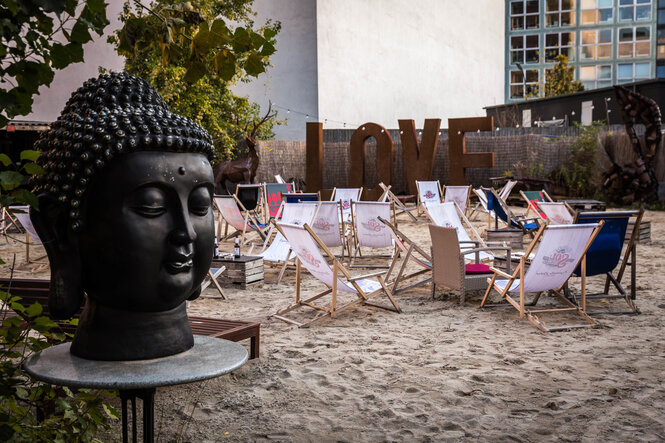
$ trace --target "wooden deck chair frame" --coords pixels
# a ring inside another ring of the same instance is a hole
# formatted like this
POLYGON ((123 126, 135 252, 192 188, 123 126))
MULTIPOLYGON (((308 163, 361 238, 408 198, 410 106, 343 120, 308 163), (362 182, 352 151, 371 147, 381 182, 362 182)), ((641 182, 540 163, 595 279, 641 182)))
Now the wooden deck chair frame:
MULTIPOLYGON (((352 219, 351 224, 353 232, 354 250, 353 254, 350 257, 349 267, 354 268, 388 268, 390 265, 381 265, 359 264, 355 263, 359 259, 382 259, 386 258, 392 261, 396 252, 394 247, 392 247, 393 253, 388 255, 384 254, 367 255, 363 255, 358 235, 357 223, 355 205, 352 205, 351 212, 352 219)), ((390 211, 392 223, 396 225, 395 221, 396 219, 395 208, 394 204, 390 201, 390 211)), ((382 202, 355 202, 362 204, 371 204, 380 203, 382 202)))
MULTIPOLYGON (((358 189, 357 200, 355 201, 360 201, 362 197, 363 187, 355 188, 340 188, 334 187, 331 196, 330 201, 336 201, 339 203, 343 221, 346 223, 350 223, 350 220, 344 220, 344 212, 343 203, 341 199, 337 198, 337 193, 338 189, 358 189)), ((350 200, 350 206, 349 211, 351 210, 352 204, 354 200, 350 200)))
POLYGON ((422 213, 426 211, 423 205, 423 201, 421 200, 420 183, 429 182, 434 183, 436 181, 439 195, 439 202, 441 202, 443 198, 443 194, 441 185, 439 180, 416 180, 417 196, 417 201, 418 215, 422 215, 422 213))
MULTIPOLYGON (((390 190, 391 186, 387 186, 382 182, 378 184, 383 190, 387 200, 393 203, 396 211, 394 216, 396 217, 402 214, 406 214, 410 217, 412 221, 416 222, 419 220, 410 211, 417 210, 417 206, 412 207, 408 207, 390 190)), ((397 218, 395 218, 395 222, 397 223, 397 218)))
POLYGON ((487 198, 481 188, 472 188, 472 191, 478 200, 478 201, 472 209, 468 217, 470 219, 477 213, 483 213, 487 214, 488 225, 488 229, 491 228, 491 219, 493 215, 487 208, 487 198))
MULTIPOLYGON (((240 245, 244 246, 247 242, 245 238, 246 234, 251 233, 255 233, 259 236, 261 240, 265 242, 268 227, 261 227, 258 221, 250 217, 249 211, 245 210, 241 202, 233 195, 215 195, 213 199, 219 211, 218 215, 217 238, 222 241, 240 236, 240 245), (241 208, 238 210, 243 220, 243 228, 242 230, 230 224, 225 218, 222 210, 217 203, 216 198, 233 198, 234 202, 241 208), (228 226, 232 226, 235 230, 232 234, 228 234, 228 226), (222 226, 224 226, 224 232, 222 235, 222 226)), ((249 253, 251 253, 251 248, 249 253)))
POLYGON ((544 201, 553 202, 553 200, 545 190, 541 189, 540 191, 528 191, 520 190, 519 192, 521 196, 527 204, 527 210, 524 215, 528 216, 531 211, 535 212, 542 220, 546 221, 547 217, 543 215, 538 206, 538 201, 544 201), (537 201, 529 199, 525 192, 538 192, 542 199, 537 201))
MULTIPOLYGON (((467 227, 467 234, 469 230, 473 234, 468 238, 471 238, 471 245, 475 248, 482 248, 493 249, 488 247, 488 243, 486 243, 480 234, 455 202, 455 206, 457 214, 463 227, 467 227)), ((438 225, 427 209, 425 205, 426 213, 428 218, 433 225, 438 225)), ((503 246, 503 244, 499 242, 495 243, 489 242, 498 246, 496 247, 503 246)), ((469 243, 468 241, 460 241, 460 246, 469 243)))
POLYGON ((226 269, 225 265, 218 268, 211 268, 208 270, 207 277, 204 281, 201 286, 201 294, 206 289, 212 284, 216 289, 220 293, 221 299, 226 300, 226 296, 225 296, 221 287, 218 281, 217 282, 217 277, 221 275, 226 269))
MULTIPOLYGON (((399 306, 388 289, 384 280, 381 276, 384 271, 353 277, 343 265, 316 235, 307 223, 301 227, 307 232, 318 246, 332 262, 333 284, 323 291, 313 296, 303 299, 301 295, 302 266, 300 259, 296 257, 295 303, 270 316, 299 327, 307 327, 313 323, 327 317, 335 318, 341 312, 360 304, 376 307, 396 312, 401 312, 399 306), (338 305, 337 282, 341 274, 356 290, 357 299, 342 305, 338 305), (300 308, 309 308, 316 311, 316 315, 307 321, 299 322, 285 315, 300 308), (358 280, 364 279, 376 276, 381 288, 368 294, 357 284, 358 280), (383 293, 386 295, 392 306, 392 308, 368 302, 370 299, 383 293), (313 302, 329 294, 331 296, 328 306, 317 305, 313 302)), ((279 223, 276 223, 277 229, 288 239, 281 228, 279 223)))
POLYGON ((471 185, 467 186, 450 186, 443 185, 442 188, 443 201, 449 201, 449 200, 445 198, 446 193, 446 189, 453 188, 457 188, 459 189, 464 188, 468 188, 466 201, 464 205, 464 209, 460 208, 465 215, 469 210, 471 194, 473 189, 471 185))
POLYGON ((23 231, 23 229, 18 223, 15 216, 13 216, 11 212, 6 208, 2 207, 0 214, 0 233, 6 234, 10 226, 14 226, 14 227, 19 233, 23 231))
MULTIPOLYGON (((276 267, 280 268, 277 279, 273 282, 264 279, 264 283, 279 285, 287 269, 291 264, 292 261, 295 266, 295 257, 291 259, 292 250, 289 247, 289 251, 287 254, 287 259, 280 262, 275 262, 264 259, 264 266, 276 267)), ((278 213, 278 217, 274 218, 270 222, 270 232, 262 249, 259 254, 260 255, 270 247, 268 244, 268 239, 272 237, 271 245, 278 233, 281 234, 277 228, 275 220, 282 217, 286 202, 282 202, 278 213)), ((317 203, 312 218, 308 224, 310 224, 316 217, 320 206, 317 203)), ((313 203, 304 203, 304 205, 312 205, 313 203)), ((299 205, 303 203, 293 203, 291 204, 299 205)))
POLYGON ((575 224, 582 215, 604 217, 611 216, 612 212, 624 214, 628 213, 635 218, 632 234, 628 242, 624 242, 618 266, 611 271, 606 272, 606 278, 603 293, 587 294, 585 298, 589 300, 602 299, 623 299, 627 304, 630 309, 629 311, 593 311, 591 315, 612 314, 618 315, 625 314, 637 314, 641 313, 635 303, 637 286, 636 282, 637 268, 637 252, 636 248, 640 225, 644 214, 644 208, 638 210, 628 211, 619 211, 577 212, 575 216, 575 224), (621 282, 629 263, 631 278, 629 291, 626 291, 621 282), (618 294, 609 294, 610 284, 612 284, 618 292, 618 294), (614 271, 617 271, 615 276, 614 271))
MULTIPOLYGON (((347 224, 343 220, 341 209, 339 202, 327 201, 321 201, 319 207, 312 223, 315 223, 317 217, 324 204, 336 204, 338 231, 340 241, 341 253, 337 258, 343 261, 348 256, 350 261, 351 253, 350 233, 346 226, 347 224)), ((305 204, 312 204, 315 202, 308 202, 305 204)), ((332 246, 325 245, 329 248, 332 246)))
MULTIPOLYGON (((522 230, 524 234, 529 234, 533 238, 535 235, 535 231, 540 228, 542 218, 538 217, 529 218, 517 216, 513 214, 505 200, 501 198, 495 189, 481 187, 482 192, 491 193, 507 217, 507 220, 503 220, 496 213, 494 214, 495 224, 495 229, 498 229, 498 225, 499 219, 510 228, 518 228, 522 230), (527 227, 532 221, 536 226, 532 228, 527 227)), ((489 209, 489 198, 488 200, 488 211, 489 209)), ((490 212, 497 212, 494 210, 490 210, 490 212)))
POLYGON ((395 242, 396 253, 390 266, 384 277, 387 285, 392 287, 390 288, 392 295, 426 284, 432 280, 431 276, 422 280, 419 280, 405 287, 399 288, 398 286, 405 281, 429 272, 431 273, 432 267, 431 265, 432 261, 431 255, 424 249, 399 230, 393 224, 386 220, 378 218, 391 229, 395 242), (389 280, 398 263, 400 252, 404 252, 404 257, 394 280, 389 280), (406 268, 410 261, 412 261, 419 265, 422 269, 409 273, 406 272, 406 268))
MULTIPOLYGON (((552 289, 547 291, 562 301, 565 307, 534 310, 527 310, 526 296, 524 286, 526 271, 526 259, 534 250, 536 246, 540 241, 546 229, 567 228, 574 225, 559 225, 555 226, 541 225, 534 238, 521 258, 518 265, 512 274, 507 273, 493 267, 491 269, 495 274, 488 281, 489 285, 480 304, 480 308, 497 306, 495 305, 485 305, 492 290, 494 290, 520 313, 520 318, 526 318, 540 330, 544 332, 552 332, 571 329, 596 326, 598 323, 586 313, 586 252, 602 227, 603 223, 599 223, 590 236, 576 264, 582 268, 581 279, 581 305, 575 304, 562 294, 567 282, 558 288, 552 289), (539 318, 538 314, 546 314, 559 312, 575 312, 587 323, 574 325, 556 326, 548 326, 545 321, 539 318), (519 279, 521 283, 518 302, 511 296, 509 291, 514 281, 519 279), (508 279, 505 288, 495 287, 497 276, 508 279)), ((537 292, 530 305, 534 307, 543 292, 537 292)), ((573 275, 572 271, 568 279, 573 275)))

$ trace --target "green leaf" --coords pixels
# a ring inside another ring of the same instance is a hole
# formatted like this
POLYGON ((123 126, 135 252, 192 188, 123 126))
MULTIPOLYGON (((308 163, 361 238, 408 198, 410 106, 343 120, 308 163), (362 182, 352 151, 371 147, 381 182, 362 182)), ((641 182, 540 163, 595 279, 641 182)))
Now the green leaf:
POLYGON ((199 26, 198 30, 194 37, 192 46, 194 51, 202 56, 207 55, 214 44, 214 42, 209 31, 207 22, 202 22, 199 26))
POLYGON ((92 38, 88 30, 88 27, 82 20, 78 20, 72 29, 71 36, 71 42, 84 43, 89 42, 92 38))
POLYGON ((264 37, 266 40, 270 40, 274 38, 276 36, 277 32, 275 29, 270 28, 266 28, 263 33, 264 37))
POLYGON ((26 163, 23 167, 23 168, 27 174, 32 175, 39 175, 44 173, 45 172, 43 168, 39 165, 35 163, 26 163))
POLYGON ((234 76, 236 72, 236 60, 234 55, 230 51, 226 50, 223 50, 217 53, 213 59, 213 63, 216 72, 222 79, 226 81, 230 81, 234 76))
POLYGON ((26 204, 30 206, 35 209, 39 209, 39 202, 37 197, 31 192, 26 189, 21 188, 11 191, 10 195, 19 203, 26 204))
POLYGON ((262 48, 261 51, 261 56, 268 57, 275 53, 276 51, 275 47, 271 43, 267 42, 265 43, 264 43, 262 48))
POLYGON ((43 308, 41 304, 40 304, 36 302, 27 307, 27 308, 25 312, 29 317, 35 317, 39 315, 43 312, 43 308))
POLYGON ((37 160, 41 154, 40 151, 32 150, 22 150, 20 154, 20 159, 23 160, 28 160, 33 162, 37 160))
POLYGON ((21 173, 14 171, 2 171, 0 174, 0 183, 4 189, 10 189, 21 184, 24 178, 24 177, 21 173))
POLYGON ((201 62, 197 61, 192 61, 187 66, 187 71, 183 79, 186 83, 195 83, 205 75, 207 71, 205 64, 201 62))
POLYGON ((23 388, 18 387, 15 392, 17 397, 24 400, 28 399, 28 391, 23 388))
POLYGON ((265 68, 260 54, 256 52, 252 52, 249 56, 245 62, 244 67, 246 73, 251 76, 257 76, 265 71, 265 68))
POLYGON ((4 154, 0 154, 0 161, 4 166, 8 166, 12 164, 14 164, 13 163, 10 157, 7 155, 3 153, 4 154))
POLYGON ((117 410, 111 405, 107 403, 102 403, 102 406, 105 413, 111 418, 116 420, 120 418, 120 417, 117 410))

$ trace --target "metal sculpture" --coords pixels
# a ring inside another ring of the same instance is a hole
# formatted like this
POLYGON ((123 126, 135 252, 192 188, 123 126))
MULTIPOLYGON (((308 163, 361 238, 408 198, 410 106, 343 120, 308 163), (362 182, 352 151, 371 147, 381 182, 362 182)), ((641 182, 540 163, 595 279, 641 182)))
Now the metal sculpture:
POLYGON ((397 120, 401 131, 402 153, 405 173, 409 191, 410 194, 417 195, 416 181, 426 181, 432 179, 432 173, 437 147, 441 119, 426 119, 424 126, 420 145, 418 145, 414 120, 397 120))
POLYGON ((214 167, 215 189, 215 193, 220 194, 230 194, 234 193, 237 184, 253 184, 259 164, 259 158, 256 149, 257 142, 256 137, 258 130, 262 125, 276 116, 276 113, 271 114, 271 103, 269 103, 268 111, 264 117, 258 122, 253 124, 252 130, 248 132, 249 125, 244 126, 244 130, 246 134, 245 138, 239 145, 248 149, 248 155, 232 160, 221 162, 214 167))
MULTIPOLYGON (((375 123, 365 123, 356 129, 351 138, 350 145, 350 157, 349 186, 353 188, 359 188, 364 186, 365 171, 364 166, 364 153, 365 143, 370 137, 374 137, 377 143, 376 154, 376 160, 377 176, 378 182, 387 185, 391 184, 392 180, 393 146, 392 138, 385 128, 375 123)), ((375 200, 383 193, 383 189, 378 185, 372 189, 368 189, 363 193, 365 198, 371 200, 375 200)))
POLYGON ((487 131, 493 129, 493 117, 474 117, 472 118, 460 118, 448 119, 449 125, 449 179, 450 185, 466 185, 465 168, 494 167, 494 153, 466 153, 465 132, 480 130, 487 131))
POLYGON ((212 139, 206 131, 193 121, 170 112, 160 95, 143 80, 125 73, 111 73, 88 80, 70 98, 60 116, 34 145, 43 152, 39 161, 46 173, 34 179, 34 190, 39 199, 39 210, 31 209, 31 218, 48 254, 51 270, 49 309, 54 318, 70 318, 85 300, 85 305, 71 348, 71 353, 83 358, 98 360, 135 360, 161 357, 183 352, 194 345, 184 303, 199 296, 201 283, 210 267, 214 244, 214 222, 211 204, 214 185, 210 162, 214 157, 212 139))
POLYGON ((635 201, 651 201, 657 199, 658 183, 654 169, 655 157, 661 141, 661 115, 659 107, 653 99, 629 90, 621 86, 615 86, 615 92, 620 108, 622 117, 636 157, 632 165, 622 166, 616 162, 610 150, 606 146, 606 151, 613 166, 604 175, 603 187, 607 195, 611 200, 624 204, 631 204, 635 201), (642 146, 634 127, 635 122, 642 122, 645 126, 645 133, 644 138, 646 146, 642 146))

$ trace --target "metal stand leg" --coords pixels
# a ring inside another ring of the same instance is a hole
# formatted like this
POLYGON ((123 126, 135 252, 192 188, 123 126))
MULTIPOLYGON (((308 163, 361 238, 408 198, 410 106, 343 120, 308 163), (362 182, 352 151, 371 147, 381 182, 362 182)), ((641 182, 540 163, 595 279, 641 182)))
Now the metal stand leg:
POLYGON ((149 388, 147 389, 120 390, 120 394, 122 405, 122 433, 123 443, 128 443, 128 428, 127 405, 127 401, 130 400, 132 405, 132 442, 137 443, 137 429, 136 398, 142 399, 143 409, 143 441, 150 443, 154 442, 154 402, 155 388, 149 388))

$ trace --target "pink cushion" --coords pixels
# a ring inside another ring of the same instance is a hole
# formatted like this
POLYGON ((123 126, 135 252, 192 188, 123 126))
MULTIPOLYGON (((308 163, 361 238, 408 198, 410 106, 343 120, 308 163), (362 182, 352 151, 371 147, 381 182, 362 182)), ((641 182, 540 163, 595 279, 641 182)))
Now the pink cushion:
POLYGON ((484 264, 466 264, 465 266, 465 270, 466 274, 491 274, 492 272, 489 266, 484 264))

